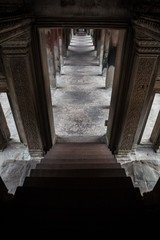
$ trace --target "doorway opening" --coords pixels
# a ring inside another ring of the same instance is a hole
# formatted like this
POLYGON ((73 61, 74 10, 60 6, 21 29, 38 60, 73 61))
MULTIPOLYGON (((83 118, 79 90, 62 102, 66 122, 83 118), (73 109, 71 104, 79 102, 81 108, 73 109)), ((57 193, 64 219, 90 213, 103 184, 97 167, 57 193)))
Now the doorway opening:
POLYGON ((141 142, 140 143, 144 145, 152 145, 152 141, 151 138, 152 132, 154 128, 156 122, 160 109, 160 94, 158 93, 157 92, 154 96, 154 97, 150 111, 145 127, 141 140, 141 142))
POLYGON ((9 102, 8 98, 7 93, 0 93, 0 98, 1 104, 5 117, 10 133, 10 139, 14 141, 15 142, 20 142, 20 140, 17 129, 13 116, 11 108, 9 102))
POLYGON ((30 155, 28 149, 28 148, 25 144, 21 142, 20 138, 14 118, 13 114, 8 97, 7 93, 5 92, 1 92, 0 95, 0 101, 3 113, 3 115, 6 126, 8 132, 8 136, 7 141, 5 145, 5 148, 1 150, 0 156, 1 164, 5 161, 8 160, 28 160, 30 159, 30 155))
MULTIPOLYGON (((50 82, 50 86, 53 110, 55 133, 56 133, 58 142, 101 142, 105 141, 107 127, 104 123, 108 120, 114 75, 116 52, 119 30, 105 29, 71 28, 56 29, 54 28, 45 28, 43 32, 45 35, 45 46, 41 46, 41 51, 44 51, 44 47, 46 48, 46 61, 48 68, 48 77, 50 82)), ((40 28, 40 36, 42 36, 42 30, 40 28)))

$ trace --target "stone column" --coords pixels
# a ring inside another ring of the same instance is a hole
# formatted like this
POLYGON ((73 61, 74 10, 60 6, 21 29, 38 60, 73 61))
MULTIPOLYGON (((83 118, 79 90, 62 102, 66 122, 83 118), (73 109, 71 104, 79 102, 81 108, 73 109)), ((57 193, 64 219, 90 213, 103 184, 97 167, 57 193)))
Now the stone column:
POLYGON ((109 46, 108 59, 108 65, 106 79, 106 88, 108 88, 112 86, 113 82, 115 66, 116 54, 118 41, 119 31, 117 30, 111 30, 111 34, 109 46))
POLYGON ((104 51, 104 47, 105 33, 105 29, 101 29, 100 45, 100 54, 99 63, 100 67, 102 67, 103 59, 104 51))
POLYGON ((72 29, 68 28, 66 30, 66 43, 67 55, 68 57, 68 48, 70 44, 71 38, 71 30, 72 29))
POLYGON ((58 33, 58 29, 53 29, 54 35, 54 45, 53 43, 54 49, 54 55, 55 65, 56 71, 56 75, 59 75, 60 71, 60 63, 59 48, 59 40, 58 33))
POLYGON ((67 55, 67 41, 66 37, 67 39, 66 34, 66 29, 62 29, 63 33, 63 38, 62 42, 63 48, 63 56, 66 57, 67 55))
MULTIPOLYGON (((56 74, 55 58, 54 51, 54 31, 53 29, 47 30, 49 29, 45 30, 46 40, 46 46, 44 46, 42 47, 46 48, 47 52, 48 71, 50 82, 51 88, 56 88, 57 83, 56 74)), ((42 33, 41 40, 43 36, 42 30, 41 32, 42 33)))
MULTIPOLYGON (((59 54, 60 68, 60 74, 63 66, 63 48, 62 50, 63 46, 62 48, 63 45, 62 40, 63 42, 62 38, 63 34, 62 36, 62 29, 58 29, 58 33, 59 47, 59 54)), ((72 31, 73 33, 73 28, 72 31)))
POLYGON ((7 143, 10 139, 10 132, 8 127, 7 124, 3 110, 1 104, 0 105, 0 151, 3 151, 6 146, 7 148, 7 143))
POLYGON ((107 140, 109 147, 113 153, 117 151, 120 136, 121 132, 121 126, 124 106, 122 103, 123 103, 124 90, 127 84, 126 82, 127 82, 125 78, 126 72, 128 65, 128 56, 130 52, 130 45, 132 46, 130 43, 131 39, 133 38, 131 32, 127 32, 126 30, 120 30, 119 34, 119 38, 116 56, 115 71, 113 84, 112 89, 112 94, 110 106, 109 117, 107 127, 107 140))
POLYGON ((91 34, 92 39, 94 48, 94 55, 96 58, 97 54, 97 33, 96 29, 92 29, 91 34))
POLYGON ((8 87, 8 94, 10 98, 10 101, 12 105, 12 109, 16 112, 16 117, 15 121, 18 127, 18 130, 24 133, 29 150, 31 157, 39 157, 43 155, 43 149, 38 119, 37 112, 35 94, 35 75, 34 71, 32 54, 31 41, 31 35, 30 28, 27 28, 21 35, 13 39, 9 40, 2 44, 3 61, 5 69, 6 76, 8 87))
POLYGON ((150 140, 153 144, 153 148, 156 152, 160 152, 160 110, 157 118, 153 129, 151 135, 150 140))
POLYGON ((124 112, 122 112, 124 121, 123 120, 123 125, 121 135, 121 137, 118 148, 118 152, 119 154, 123 153, 124 154, 132 150, 136 146, 139 136, 141 132, 139 126, 145 116, 144 111, 149 102, 150 97, 152 94, 154 88, 155 78, 155 74, 157 70, 158 59, 158 55, 160 51, 160 43, 148 37, 141 32, 136 28, 135 29, 133 55, 130 56, 130 62, 128 58, 128 68, 132 67, 129 82, 128 89, 125 96, 123 96, 123 102, 120 103, 124 106, 124 112))
POLYGON ((105 34, 104 49, 103 65, 102 72, 103 77, 104 77, 108 76, 107 75, 108 59, 109 47, 109 45, 111 35, 109 30, 107 29, 106 28, 105 34))
MULTIPOLYGON (((51 132, 52 144, 54 144, 56 140, 56 136, 55 132, 54 123, 53 115, 52 102, 51 96, 50 85, 53 84, 53 83, 50 84, 51 78, 50 80, 48 70, 48 66, 47 57, 48 59, 47 52, 47 46, 48 44, 46 43, 48 39, 49 38, 46 38, 46 32, 47 30, 47 35, 48 37, 48 30, 44 29, 40 29, 39 31, 40 41, 41 54, 42 68, 45 81, 45 88, 47 103, 47 108, 49 119, 50 130, 51 132)), ((53 49, 53 45, 51 49, 52 53, 52 62, 54 65, 54 61, 53 56, 54 58, 53 49)), ((51 41, 52 43, 54 42, 52 41, 51 41)), ((50 51, 49 48, 48 51, 50 51)))
POLYGON ((100 53, 101 39, 101 30, 100 29, 96 29, 96 41, 97 45, 96 43, 97 55, 98 60, 100 57, 100 53))

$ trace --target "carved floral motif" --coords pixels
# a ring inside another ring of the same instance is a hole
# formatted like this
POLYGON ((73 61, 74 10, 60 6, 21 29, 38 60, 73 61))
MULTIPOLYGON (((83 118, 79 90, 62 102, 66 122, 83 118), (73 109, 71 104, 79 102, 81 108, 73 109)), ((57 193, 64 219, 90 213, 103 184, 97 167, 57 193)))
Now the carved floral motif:
POLYGON ((149 86, 151 82, 153 71, 155 65, 156 59, 155 57, 137 57, 137 62, 135 63, 139 65, 138 66, 136 73, 135 71, 134 80, 134 85, 132 90, 131 97, 128 108, 124 130, 121 145, 121 149, 126 150, 130 150, 132 147, 134 140, 135 135, 137 128, 139 122, 146 97, 148 92, 149 86))

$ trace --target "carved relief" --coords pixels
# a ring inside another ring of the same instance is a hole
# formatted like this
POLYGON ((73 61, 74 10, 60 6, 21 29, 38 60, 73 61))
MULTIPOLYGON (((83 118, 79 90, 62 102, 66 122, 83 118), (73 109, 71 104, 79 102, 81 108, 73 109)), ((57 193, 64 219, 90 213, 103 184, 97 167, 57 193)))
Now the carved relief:
POLYGON ((136 39, 135 37, 136 48, 137 52, 142 53, 154 53, 159 54, 160 52, 160 42, 155 40, 150 37, 146 36, 146 34, 145 34, 141 31, 139 31, 141 30, 137 28, 135 29, 136 39))
POLYGON ((13 54, 19 55, 24 54, 28 54, 30 41, 31 41, 30 28, 29 28, 24 31, 26 32, 22 32, 24 33, 18 37, 11 40, 7 41, 3 44, 2 43, 3 49, 3 54, 8 55, 15 55, 13 54))
POLYGON ((160 24, 158 19, 156 20, 157 19, 146 18, 142 17, 144 18, 139 18, 138 20, 134 21, 136 25, 138 25, 148 29, 149 30, 151 30, 155 32, 160 33, 160 24))
POLYGON ((132 147, 134 140, 135 135, 139 121, 143 107, 148 91, 149 86, 151 81, 154 67, 155 66, 156 58, 152 57, 139 57, 137 60, 138 68, 136 74, 135 72, 134 80, 134 84, 133 89, 131 94, 132 94, 129 104, 124 129, 121 145, 121 149, 126 150, 130 150, 132 147))
POLYGON ((29 148, 33 149, 37 149, 41 148, 40 136, 39 135, 38 129, 33 102, 29 79, 31 77, 29 71, 28 73, 27 64, 28 59, 22 58, 11 58, 10 60, 12 72, 13 79, 13 83, 16 90, 16 94, 19 106, 19 109, 21 114, 27 140, 28 146, 29 148))
POLYGON ((13 17, 11 21, 10 19, 4 23, 0 23, 0 43, 4 43, 3 42, 13 38, 15 37, 23 34, 27 27, 30 27, 31 21, 31 19, 24 19, 16 20, 18 19, 14 20, 13 17))

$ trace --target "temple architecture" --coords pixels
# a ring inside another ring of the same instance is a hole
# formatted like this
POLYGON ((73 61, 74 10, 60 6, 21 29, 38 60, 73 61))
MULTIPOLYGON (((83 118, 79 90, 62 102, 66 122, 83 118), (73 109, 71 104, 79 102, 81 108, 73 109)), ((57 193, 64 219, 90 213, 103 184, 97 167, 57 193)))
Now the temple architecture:
MULTIPOLYGON (((37 202, 39 194, 35 179, 45 177, 45 182, 39 180, 42 187, 53 183, 53 179, 48 184, 47 179, 53 177, 57 179, 58 187, 62 184, 59 180, 62 176, 70 183, 70 178, 84 179, 93 176, 97 179, 116 177, 125 178, 122 168, 118 174, 116 168, 120 167, 116 160, 118 158, 121 164, 140 147, 149 148, 156 157, 160 150, 160 104, 159 100, 160 88, 160 2, 156 0, 89 0, 85 1, 81 0, 0 0, 0 97, 5 93, 8 99, 20 142, 26 147, 31 160, 38 159, 43 159, 35 171, 31 171, 31 179, 26 180, 26 189, 18 191, 14 201, 20 205, 25 198, 32 202, 30 206, 34 208, 32 200, 26 195, 32 193, 37 202), (155 101, 157 101, 157 109, 150 118, 152 122, 151 127, 148 127, 148 120, 155 101), (71 172, 76 166, 70 166, 71 162, 66 162, 66 159, 71 160, 72 153, 74 161, 79 161, 75 173, 71 172), (58 162, 54 162, 54 168, 50 161, 58 158, 64 164, 62 173, 59 169, 58 162), (147 142, 143 141, 144 132, 149 130, 147 142), (28 187, 35 187, 37 191, 29 192, 28 187), (114 169, 112 175, 107 168, 114 169), (88 165, 83 166, 85 158, 88 165), (81 147, 75 147, 79 142, 81 147), (94 149, 91 143, 96 144, 94 149), (53 168, 57 170, 53 174, 53 168), (88 145, 87 149, 83 144, 88 145)), ((7 122, 4 107, 0 103, 0 152, 6 151, 11 141, 11 131, 7 122)), ((133 209, 139 205, 139 195, 130 194, 130 202, 135 198, 133 209)), ((72 208, 69 204, 72 197, 67 195, 70 190, 62 194, 67 203, 67 209, 72 208)), ((80 198, 82 202, 74 208, 84 208, 82 195, 78 192, 73 202, 80 198)), ((111 201, 112 198, 123 199, 111 191, 110 200, 105 196, 106 201, 111 201)), ((153 199, 158 203, 156 198, 151 195, 145 202, 150 205, 153 199)), ((121 191, 125 201, 127 187, 121 191)), ((90 196, 95 197, 91 190, 91 195, 86 196, 87 201, 90 201, 90 196)), ((60 208, 60 204, 57 199, 55 205, 60 208)), ((116 189, 114 180, 111 185, 116 189)), ((100 179, 96 186, 101 186, 100 179)), ((159 187, 156 185, 156 194, 159 187)), ((54 212, 57 219, 59 215, 54 212)), ((82 221, 82 215, 78 214, 82 221)), ((80 182, 85 189, 84 183, 80 182)), ((92 191, 95 186, 91 186, 92 191)), ((87 182, 88 186, 92 183, 87 182)))

